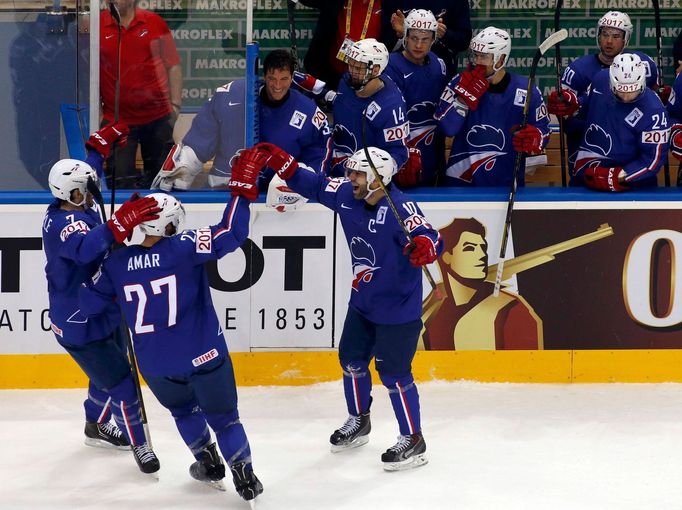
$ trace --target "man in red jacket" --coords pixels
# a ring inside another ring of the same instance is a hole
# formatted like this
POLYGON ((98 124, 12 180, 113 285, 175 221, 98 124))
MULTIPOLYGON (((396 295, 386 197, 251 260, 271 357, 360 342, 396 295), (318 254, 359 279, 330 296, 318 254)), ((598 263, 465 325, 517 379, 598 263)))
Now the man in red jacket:
POLYGON ((100 54, 100 90, 103 112, 102 125, 118 120, 127 124, 130 129, 127 146, 116 151, 115 161, 107 160, 107 184, 111 187, 111 168, 114 163, 116 170, 116 186, 128 188, 148 188, 173 144, 173 128, 181 107, 182 79, 181 62, 169 29, 164 20, 156 14, 136 7, 136 0, 113 0, 120 14, 120 77, 118 73, 118 38, 119 26, 108 10, 101 12, 100 54), (141 176, 136 170, 135 162, 139 143, 145 168, 141 176), (119 111, 117 120, 115 95, 117 76, 120 83, 119 111))

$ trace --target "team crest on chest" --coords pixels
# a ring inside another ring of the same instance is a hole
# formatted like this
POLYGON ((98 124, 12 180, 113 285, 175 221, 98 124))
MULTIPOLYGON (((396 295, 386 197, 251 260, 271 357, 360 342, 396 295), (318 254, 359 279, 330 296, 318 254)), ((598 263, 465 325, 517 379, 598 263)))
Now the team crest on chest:
POLYGON ((373 277, 373 273, 381 267, 376 266, 376 256, 373 247, 367 241, 360 237, 353 237, 350 244, 350 248, 352 260, 353 277, 352 288, 355 291, 359 291, 361 285, 370 283, 373 277))

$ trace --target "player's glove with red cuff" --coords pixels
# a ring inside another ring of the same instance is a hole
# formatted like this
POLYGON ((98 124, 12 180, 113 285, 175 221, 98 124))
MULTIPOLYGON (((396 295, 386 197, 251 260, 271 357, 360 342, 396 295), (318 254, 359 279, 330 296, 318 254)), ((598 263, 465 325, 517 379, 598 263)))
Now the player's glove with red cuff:
POLYGON ((667 105, 670 96, 672 92, 672 87, 669 85, 664 85, 657 89, 657 93, 661 101, 664 105, 667 105))
POLYGON ((428 236, 420 235, 413 238, 411 243, 406 244, 403 250, 403 254, 409 257, 410 264, 415 267, 420 267, 434 262, 437 258, 437 253, 436 248, 432 240, 428 236))
POLYGON ((682 161, 682 124, 674 124, 671 129, 670 148, 672 155, 677 159, 682 161))
POLYGON ((486 70, 485 66, 480 65, 471 70, 466 70, 461 73, 459 83, 453 88, 459 99, 472 111, 476 110, 479 104, 480 99, 488 89, 490 85, 485 75, 486 70))
POLYGON ((405 188, 417 186, 420 183, 422 168, 421 152, 418 148, 410 147, 408 159, 395 176, 394 179, 398 185, 405 188))
POLYGON ((86 142, 86 148, 96 150, 104 159, 108 158, 114 143, 118 143, 119 148, 124 148, 127 144, 127 139, 129 132, 128 126, 122 122, 118 122, 113 124, 109 124, 92 134, 86 142))
POLYGON ((286 180, 292 177, 298 168, 298 164, 295 158, 277 146, 270 143, 262 142, 255 145, 254 148, 267 155, 269 159, 266 166, 272 169, 284 180, 286 180))
POLYGON ((293 75, 293 82, 301 89, 314 97, 318 103, 323 105, 328 108, 332 106, 337 94, 336 92, 328 88, 325 82, 316 78, 312 75, 295 71, 293 75))
POLYGON ((572 117, 579 109, 579 105, 577 97, 571 90, 566 89, 562 89, 562 93, 561 97, 556 90, 551 92, 548 98, 547 108, 549 113, 561 117, 572 117))
POLYGON ((527 125, 520 130, 517 125, 512 128, 513 135, 512 140, 513 146, 516 151, 532 155, 536 155, 542 153, 542 142, 543 138, 542 133, 536 126, 531 125, 527 125))
POLYGON ((148 197, 141 198, 138 193, 134 193, 129 200, 123 203, 107 222, 107 227, 112 231, 116 243, 122 243, 135 227, 141 223, 159 218, 158 214, 161 210, 154 198, 148 197))
POLYGON ((609 191, 618 192, 628 190, 627 186, 619 181, 619 176, 623 169, 622 167, 607 167, 597 166, 586 169, 584 173, 584 181, 587 187, 601 191, 609 191))
POLYGON ((248 200, 254 201, 258 196, 259 191, 256 182, 261 171, 265 166, 268 160, 268 155, 254 147, 241 151, 237 157, 233 158, 232 163, 231 176, 228 185, 233 196, 241 195, 248 200))

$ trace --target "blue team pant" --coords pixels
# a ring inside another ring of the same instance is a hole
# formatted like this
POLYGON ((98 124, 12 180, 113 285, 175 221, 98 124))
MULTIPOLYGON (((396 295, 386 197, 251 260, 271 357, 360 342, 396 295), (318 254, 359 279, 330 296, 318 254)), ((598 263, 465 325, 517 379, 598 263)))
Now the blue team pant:
POLYGON ((146 442, 142 426, 140 406, 127 355, 127 351, 118 328, 110 335, 100 340, 81 345, 70 345, 59 341, 90 379, 88 398, 84 404, 87 421, 101 422, 108 421, 110 405, 117 424, 133 446, 146 442))
POLYGON ((210 443, 209 425, 214 431, 221 451, 229 465, 238 460, 250 460, 250 447, 243 427, 239 420, 236 387, 231 359, 227 356, 210 362, 186 374, 167 376, 145 376, 148 385, 160 403, 170 411, 175 420, 179 433, 196 458, 200 451, 210 443))
POLYGON ((371 376, 368 369, 370 360, 375 358, 375 366, 383 383, 388 390, 394 411, 399 424, 401 434, 405 435, 421 432, 419 397, 411 372, 411 364, 415 354, 422 323, 421 319, 401 324, 377 324, 369 320, 350 307, 347 313, 339 346, 339 359, 344 373, 344 390, 349 414, 358 415, 369 410, 371 399, 371 376))

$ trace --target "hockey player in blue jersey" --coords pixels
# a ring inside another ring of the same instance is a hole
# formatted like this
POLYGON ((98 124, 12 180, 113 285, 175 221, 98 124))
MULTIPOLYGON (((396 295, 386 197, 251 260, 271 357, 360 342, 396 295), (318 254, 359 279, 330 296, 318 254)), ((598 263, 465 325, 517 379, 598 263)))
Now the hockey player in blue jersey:
POLYGON ((114 299, 120 303, 130 325, 140 370, 149 387, 161 404, 171 412, 181 436, 196 459, 190 467, 191 477, 221 489, 226 468, 211 438, 209 427, 214 431, 219 447, 231 470, 236 490, 244 500, 254 500, 264 489, 253 471, 249 442, 239 418, 236 387, 231 359, 211 298, 205 263, 222 257, 239 248, 247 238, 251 203, 258 195, 256 180, 265 160, 253 149, 245 149, 233 162, 229 184, 232 196, 218 225, 179 232, 185 213, 181 203, 171 196, 163 193, 152 194, 161 207, 160 218, 139 225, 145 237, 141 244, 115 251, 104 261, 101 270, 80 293, 82 311, 92 317, 102 313, 114 299))
POLYGON ((158 217, 155 200, 151 199, 130 200, 121 205, 106 223, 102 223, 99 210, 94 205, 93 196, 88 190, 88 180, 95 184, 102 173, 102 162, 108 156, 113 143, 126 144, 127 126, 119 123, 106 126, 92 135, 87 142, 88 154, 86 161, 63 159, 53 165, 48 177, 49 187, 55 199, 47 209, 42 228, 43 244, 47 261, 45 270, 48 286, 51 328, 58 343, 68 352, 89 378, 88 398, 84 403, 86 420, 85 433, 87 445, 112 447, 129 450, 132 442, 135 458, 144 473, 153 473, 159 470, 158 460, 147 444, 140 418, 140 408, 125 345, 119 332, 120 310, 114 303, 108 303, 100 317, 89 319, 82 313, 78 304, 78 288, 94 274, 114 242, 121 243, 139 222, 158 217), (109 422, 112 411, 117 426, 109 422))
POLYGON ((383 73, 388 63, 389 55, 385 46, 374 39, 364 39, 354 43, 348 51, 348 72, 344 74, 339 86, 333 109, 334 126, 333 131, 332 176, 342 176, 345 172, 344 161, 363 147, 363 116, 365 125, 365 141, 367 145, 381 148, 391 154, 401 172, 418 173, 420 164, 417 153, 413 153, 412 159, 408 160, 407 138, 409 134, 409 123, 407 117, 407 108, 401 92, 393 81, 383 73))
POLYGON ((445 165, 445 138, 438 128, 433 116, 441 94, 447 84, 446 64, 430 50, 436 39, 438 23, 434 15, 429 11, 415 8, 405 17, 404 26, 403 50, 391 53, 385 75, 392 79, 402 92, 408 110, 407 115, 410 130, 407 142, 410 149, 417 148, 421 155, 421 175, 402 172, 396 175, 395 181, 403 188, 417 185, 434 186, 441 180, 445 165))
POLYGON ((677 75, 673 85, 671 94, 668 102, 667 109, 670 119, 671 128, 670 139, 670 149, 673 156, 682 162, 682 72, 677 75))
MULTIPOLYGON (((443 92, 435 116, 446 136, 455 136, 445 172, 444 186, 511 186, 514 164, 517 152, 532 156, 541 154, 549 139, 549 120, 544 102, 538 88, 534 86, 530 100, 528 124, 522 130, 516 129, 521 122, 528 83, 527 78, 507 72, 504 66, 511 51, 511 38, 505 30, 488 26, 471 39, 469 54, 470 65, 475 67, 466 70, 454 77, 443 92)), ((525 173, 522 169, 518 176, 518 185, 523 186, 525 173)))
POLYGON ((654 91, 646 87, 646 67, 637 54, 623 53, 615 57, 609 69, 601 71, 593 79, 589 95, 581 99, 580 109, 575 116, 569 117, 565 125, 568 133, 575 132, 583 134, 576 155, 570 185, 584 185, 593 189, 605 191, 620 191, 657 185, 656 174, 666 161, 669 144, 670 126, 665 108, 654 91))
MULTIPOLYGON (((561 78, 563 98, 560 98, 557 91, 553 91, 548 98, 548 108, 551 102, 551 113, 564 116, 577 103, 577 99, 587 94, 592 81, 598 72, 609 68, 615 57, 623 52, 629 43, 633 32, 633 25, 629 16, 625 13, 618 11, 609 11, 600 18, 597 24, 597 41, 599 52, 579 57, 567 66, 561 78)), ((638 55, 646 67, 646 85, 654 90, 657 86, 658 72, 656 64, 649 56, 640 51, 628 50, 629 53, 633 53, 638 55)), ((567 133, 567 147, 570 168, 572 172, 575 154, 583 133, 567 133)))
MULTIPOLYGON (((218 88, 214 96, 204 104, 194 119, 191 127, 181 142, 173 147, 152 185, 152 189, 159 188, 166 191, 189 189, 196 176, 202 171, 204 162, 214 158, 208 181, 210 186, 226 185, 229 179, 230 159, 244 147, 243 130, 239 128, 244 124, 245 80, 239 79, 218 88)), ((274 50, 265 57, 263 68, 265 82, 259 92, 259 123, 261 140, 280 145, 316 171, 325 171, 330 161, 330 130, 326 116, 312 101, 297 90, 290 89, 296 62, 288 51, 274 50)), ((294 209, 304 203, 297 195, 280 189, 276 196, 280 202, 272 205, 281 211, 294 209)), ((261 190, 283 186, 279 180, 271 181, 272 171, 264 173, 259 182, 261 190)))
POLYGON ((322 175, 300 170, 296 160, 278 147, 268 144, 259 144, 255 146, 271 157, 268 163, 291 188, 304 196, 315 199, 338 214, 351 253, 353 278, 350 300, 339 347, 339 358, 343 373, 344 389, 349 415, 345 424, 333 433, 330 439, 332 453, 366 444, 370 430, 371 382, 369 363, 373 357, 381 380, 387 389, 400 429, 399 441, 382 455, 384 469, 391 471, 419 466, 427 462, 424 453, 426 449, 421 427, 419 397, 411 371, 411 366, 422 325, 421 316, 422 282, 421 266, 434 262, 442 249, 439 232, 430 225, 417 205, 390 183, 397 169, 395 162, 388 152, 374 147, 367 148, 373 163, 368 162, 365 151, 361 149, 345 161, 348 178, 326 178, 322 175), (374 165, 413 239, 413 244, 407 244, 403 230, 389 208, 388 202, 369 164, 374 165))

